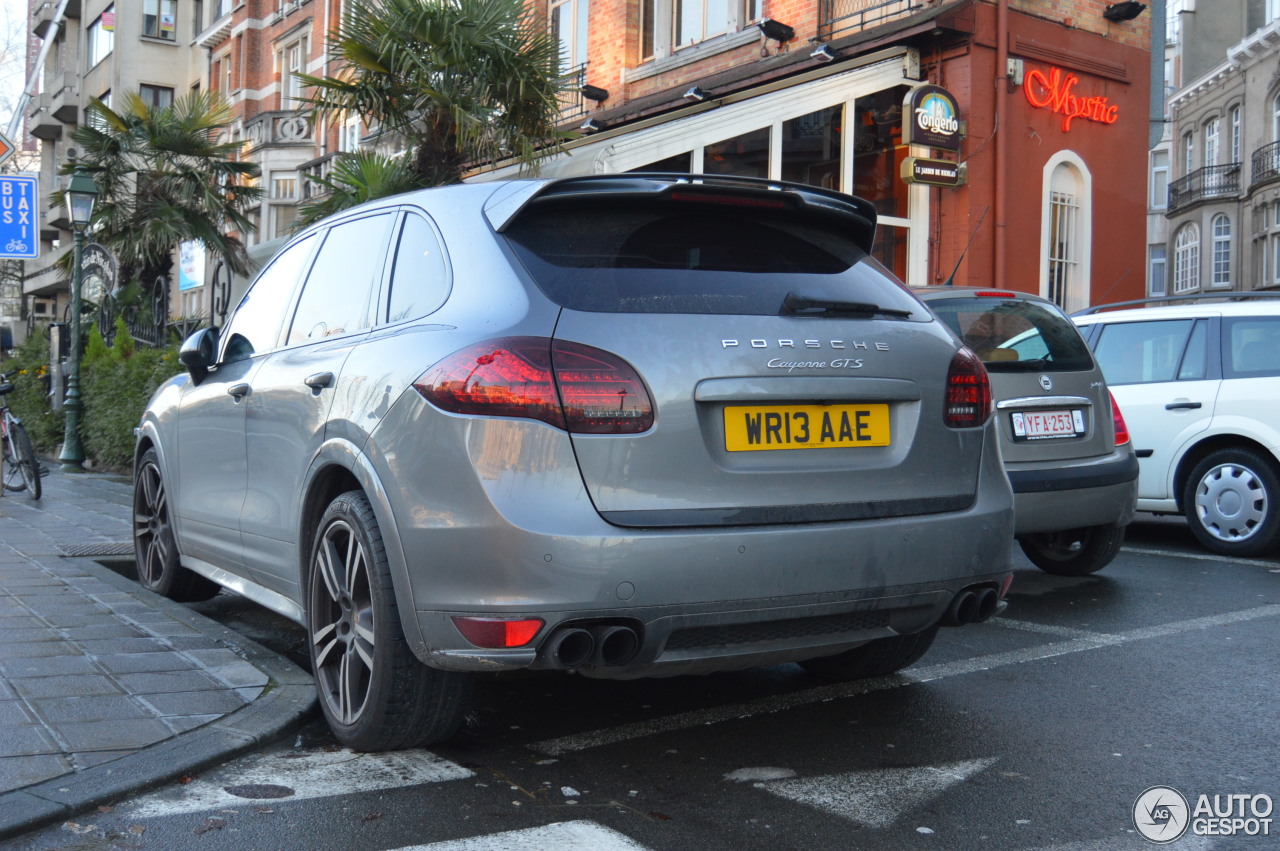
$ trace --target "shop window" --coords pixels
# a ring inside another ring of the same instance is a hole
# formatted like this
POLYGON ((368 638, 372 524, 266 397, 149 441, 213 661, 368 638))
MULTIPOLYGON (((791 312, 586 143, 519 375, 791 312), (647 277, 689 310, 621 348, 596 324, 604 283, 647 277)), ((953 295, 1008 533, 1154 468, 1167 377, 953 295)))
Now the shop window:
POLYGON ((906 185, 900 178, 901 164, 907 153, 907 146, 902 144, 902 103, 909 88, 895 87, 857 100, 852 128, 854 151, 854 182, 853 193, 873 203, 881 216, 906 217, 908 210, 906 185))
POLYGON ((176 37, 176 0, 143 0, 143 27, 142 34, 145 36, 173 41, 176 37))
POLYGON ((1166 248, 1164 244, 1150 246, 1150 252, 1148 286, 1149 296, 1165 296, 1167 287, 1166 280, 1166 248))
POLYGON ((113 4, 107 8, 88 28, 87 50, 89 59, 89 67, 95 66, 112 53, 114 46, 115 13, 113 4))
POLYGON ((173 102, 174 92, 173 88, 144 84, 139 84, 139 95, 143 102, 153 109, 170 107, 173 102))
POLYGON ((641 0, 640 7, 641 60, 661 59, 680 49, 698 44, 710 38, 739 30, 760 17, 760 0, 641 0))
POLYGON ((1089 302, 1090 260, 1092 227, 1091 176, 1084 162, 1072 151, 1061 151, 1050 158, 1043 171, 1040 282, 1041 294, 1053 301, 1069 313, 1087 306, 1089 302))
POLYGON ((838 106, 818 111, 784 122, 782 126, 781 161, 781 179, 789 181, 838 190, 840 185, 841 136, 843 107, 838 106))
POLYGON ((1175 239, 1174 276, 1174 294, 1179 294, 1199 290, 1200 266, 1200 247, 1199 226, 1194 223, 1187 223, 1178 230, 1175 239))
POLYGON ((712 174, 767 178, 769 166, 769 146, 770 128, 765 127, 722 142, 706 146, 704 153, 704 173, 712 174))
POLYGON ((1212 276, 1211 285, 1215 287, 1229 287, 1231 283, 1230 277, 1231 273, 1232 230, 1230 220, 1225 214, 1219 214, 1212 220, 1212 276))
POLYGON ((627 170, 631 172, 692 173, 692 152, 687 152, 649 163, 645 165, 627 170))
POLYGON ((907 280, 908 237, 909 233, 907 228, 893 226, 880 222, 877 227, 871 255, 883 265, 890 270, 901 280, 907 280))
POLYGON ((1050 198, 1051 226, 1049 264, 1049 298, 1065 309, 1067 300, 1067 295, 1078 266, 1078 221, 1079 205, 1077 195, 1068 191, 1052 191, 1050 198))

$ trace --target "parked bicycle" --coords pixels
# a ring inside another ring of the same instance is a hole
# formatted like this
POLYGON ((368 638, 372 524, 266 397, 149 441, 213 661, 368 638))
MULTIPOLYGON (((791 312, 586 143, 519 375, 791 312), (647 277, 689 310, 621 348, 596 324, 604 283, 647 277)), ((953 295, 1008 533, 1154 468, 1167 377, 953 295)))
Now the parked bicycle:
POLYGON ((43 469, 27 433, 20 420, 12 414, 4 397, 15 389, 6 375, 0 373, 0 444, 4 450, 0 468, 4 490, 27 491, 33 500, 39 500, 42 494, 41 478, 43 469))

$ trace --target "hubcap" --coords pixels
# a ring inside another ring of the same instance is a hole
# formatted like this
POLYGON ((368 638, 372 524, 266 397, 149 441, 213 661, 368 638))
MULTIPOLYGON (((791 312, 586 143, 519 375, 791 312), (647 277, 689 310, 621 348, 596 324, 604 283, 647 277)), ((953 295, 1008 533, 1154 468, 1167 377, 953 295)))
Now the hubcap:
POLYGON ((342 724, 349 725, 358 721, 368 700, 373 671, 376 632, 366 552, 352 527, 342 520, 335 520, 324 529, 316 552, 311 583, 312 653, 320 693, 332 715, 342 724))
POLYGON ((1228 542, 1242 541, 1252 536, 1265 520, 1268 509, 1268 496, 1260 479, 1249 468, 1236 464, 1221 464, 1209 470, 1200 481, 1195 494, 1195 507, 1196 515, 1205 531, 1217 539, 1228 542))
POLYGON ((169 554, 168 547, 169 542, 166 497, 158 466, 148 463, 140 471, 134 497, 134 526, 136 559, 139 577, 145 585, 153 587, 160 581, 169 554))

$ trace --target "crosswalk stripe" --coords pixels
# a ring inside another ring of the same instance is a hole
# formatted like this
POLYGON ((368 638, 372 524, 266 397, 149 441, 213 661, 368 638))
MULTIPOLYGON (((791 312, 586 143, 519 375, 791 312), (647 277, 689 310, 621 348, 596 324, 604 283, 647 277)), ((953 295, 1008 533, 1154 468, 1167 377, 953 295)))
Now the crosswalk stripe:
POLYGON ((233 809, 276 800, 293 801, 330 796, 358 794, 386 789, 463 779, 474 776, 473 772, 427 751, 413 750, 390 753, 359 753, 343 749, 323 752, 280 752, 256 756, 233 763, 212 774, 223 778, 216 782, 207 779, 197 780, 182 788, 180 798, 170 800, 172 790, 156 793, 141 800, 134 816, 141 818, 160 817, 205 810, 233 809), (228 789, 236 789, 240 794, 232 794, 228 789))
POLYGON ((400 848, 394 851, 526 851, 539 848, 554 849, 558 851, 646 851, 646 846, 636 843, 624 835, 589 820, 557 823, 541 827, 510 831, 468 838, 400 848))

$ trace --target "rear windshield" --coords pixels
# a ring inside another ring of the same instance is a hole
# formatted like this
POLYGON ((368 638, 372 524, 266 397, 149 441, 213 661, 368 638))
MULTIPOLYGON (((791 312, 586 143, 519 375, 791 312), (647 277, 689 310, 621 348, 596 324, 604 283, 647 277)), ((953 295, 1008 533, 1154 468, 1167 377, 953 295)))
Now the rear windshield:
POLYGON ((929 299, 928 305, 981 359, 990 372, 1040 371, 1081 371, 1093 368, 1092 358, 1078 330, 1064 314, 1042 303, 994 297, 959 297, 952 299, 929 299))
POLYGON ((569 309, 592 312, 778 315, 789 292, 823 299, 874 304, 881 308, 913 312, 912 320, 929 321, 929 315, 892 275, 860 249, 838 219, 804 218, 791 211, 763 211, 719 205, 650 205, 614 202, 611 207, 598 204, 532 208, 504 232, 539 288, 554 302, 569 309))

